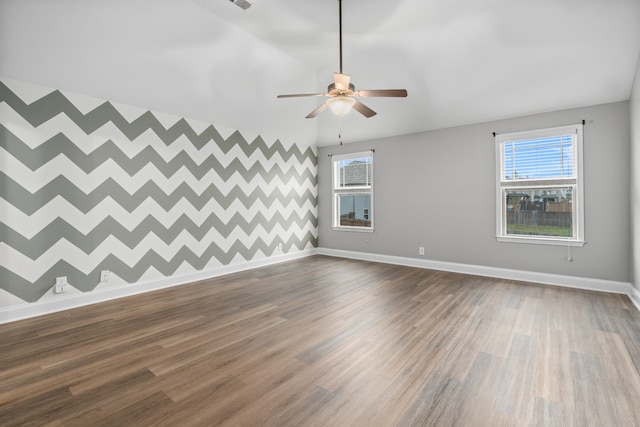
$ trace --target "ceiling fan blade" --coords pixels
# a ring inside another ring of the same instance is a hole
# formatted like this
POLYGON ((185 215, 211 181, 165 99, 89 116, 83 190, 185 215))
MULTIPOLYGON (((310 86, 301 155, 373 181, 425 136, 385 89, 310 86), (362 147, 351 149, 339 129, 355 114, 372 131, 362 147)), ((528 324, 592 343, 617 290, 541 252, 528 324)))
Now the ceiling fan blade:
POLYGON ((407 97, 407 91, 404 89, 385 89, 381 90, 362 90, 355 93, 354 95, 358 97, 407 97))
POLYGON ((307 94, 292 94, 278 95, 277 98, 285 98, 300 97, 319 96, 327 96, 327 94, 325 93, 311 93, 307 94))
POLYGON ((361 102, 357 100, 354 101, 356 101, 352 108, 359 112, 360 113, 367 118, 369 118, 377 114, 374 110, 371 109, 361 102))
POLYGON ((328 104, 325 102, 319 106, 306 116, 305 118, 314 118, 328 107, 328 104))
POLYGON ((334 80, 335 88, 339 90, 347 90, 349 89, 350 77, 349 75, 338 73, 334 73, 334 80))

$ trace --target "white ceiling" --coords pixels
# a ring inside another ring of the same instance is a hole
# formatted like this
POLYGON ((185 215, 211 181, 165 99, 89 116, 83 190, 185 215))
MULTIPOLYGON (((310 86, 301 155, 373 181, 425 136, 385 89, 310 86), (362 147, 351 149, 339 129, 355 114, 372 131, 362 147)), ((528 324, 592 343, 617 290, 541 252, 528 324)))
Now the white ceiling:
POLYGON ((338 68, 338 0, 249 0, 254 5, 246 12, 227 0, 0 0, 0 76, 51 86, 158 111, 321 146, 335 144, 340 128, 345 142, 403 134, 628 99, 640 50, 640 0, 343 0, 344 72, 351 75, 357 89, 407 88, 408 98, 377 98, 364 101, 379 114, 367 120, 353 111, 341 121, 327 110, 316 119, 303 118, 323 100, 319 98, 275 99, 279 93, 324 92, 338 68))

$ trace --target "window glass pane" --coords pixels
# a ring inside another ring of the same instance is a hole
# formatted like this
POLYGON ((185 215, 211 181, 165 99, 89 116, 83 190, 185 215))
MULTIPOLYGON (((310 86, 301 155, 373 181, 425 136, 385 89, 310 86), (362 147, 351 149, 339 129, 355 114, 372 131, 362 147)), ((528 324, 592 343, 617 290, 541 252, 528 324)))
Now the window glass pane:
POLYGON ((534 179, 546 179, 574 177, 575 171, 574 165, 573 134, 549 137, 505 142, 503 146, 503 180, 534 179))
POLYGON ((505 190, 506 206, 506 235, 521 235, 563 237, 573 237, 572 227, 573 205, 573 187, 554 187, 530 189, 505 190))
POLYGON ((337 188, 370 186, 371 184, 371 169, 372 157, 364 157, 366 158, 345 159, 337 162, 339 170, 337 188))
POLYGON ((371 227, 371 219, 370 215, 371 209, 371 195, 367 194, 338 194, 339 212, 339 226, 371 227))

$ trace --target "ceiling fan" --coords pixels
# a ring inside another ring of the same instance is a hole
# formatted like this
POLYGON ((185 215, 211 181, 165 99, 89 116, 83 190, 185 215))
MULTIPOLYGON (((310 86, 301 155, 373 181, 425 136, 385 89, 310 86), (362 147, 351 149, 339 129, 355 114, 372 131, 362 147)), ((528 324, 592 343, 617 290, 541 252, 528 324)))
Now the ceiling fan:
POLYGON ((375 97, 406 97, 408 92, 404 89, 394 89, 366 90, 356 91, 354 86, 350 81, 350 76, 342 73, 342 0, 338 0, 339 4, 339 33, 340 55, 340 73, 334 73, 334 82, 329 85, 326 93, 295 94, 279 95, 276 98, 306 97, 311 96, 330 98, 306 116, 306 118, 313 118, 329 107, 337 116, 342 117, 353 108, 367 118, 369 118, 377 114, 376 112, 358 100, 358 98, 375 97))

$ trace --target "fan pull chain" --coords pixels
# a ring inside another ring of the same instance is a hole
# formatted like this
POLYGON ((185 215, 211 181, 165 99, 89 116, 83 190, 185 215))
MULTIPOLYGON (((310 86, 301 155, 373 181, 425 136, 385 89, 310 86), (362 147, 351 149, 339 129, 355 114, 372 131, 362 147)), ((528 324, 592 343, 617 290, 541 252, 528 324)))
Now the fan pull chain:
POLYGON ((343 144, 342 137, 341 132, 342 134, 342 117, 339 117, 339 129, 338 138, 340 146, 344 145, 343 144))

